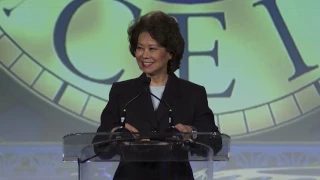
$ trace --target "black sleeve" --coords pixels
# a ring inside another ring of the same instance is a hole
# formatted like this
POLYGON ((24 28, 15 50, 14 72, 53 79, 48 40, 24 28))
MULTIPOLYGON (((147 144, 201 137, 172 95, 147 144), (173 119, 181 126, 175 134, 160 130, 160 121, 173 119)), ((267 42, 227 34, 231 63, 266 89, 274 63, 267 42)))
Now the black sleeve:
POLYGON ((205 88, 201 86, 200 90, 197 92, 196 101, 196 105, 195 118, 193 122, 193 125, 196 129, 197 127, 198 132, 219 132, 218 128, 215 123, 214 119, 214 115, 211 109, 209 108, 208 103, 207 96, 205 88))
POLYGON ((116 86, 118 84, 113 84, 109 93, 109 100, 101 115, 101 123, 98 129, 97 128, 97 132, 109 132, 115 127, 120 126, 120 113, 118 100, 117 93, 118 92, 116 86))
MULTIPOLYGON (((117 85, 118 84, 114 83, 111 88, 109 94, 109 100, 107 104, 103 110, 101 116, 101 121, 100 125, 97 130, 97 133, 101 133, 106 132, 104 133, 110 132, 115 127, 120 126, 120 113, 118 102, 118 97, 117 93, 118 93, 117 89, 117 85)), ((101 141, 106 140, 107 137, 98 135, 93 138, 92 143, 100 142, 101 141)))
MULTIPOLYGON (((201 87, 198 93, 197 91, 196 104, 195 118, 193 124, 193 125, 197 130, 199 132, 216 132, 217 134, 216 136, 206 137, 202 136, 198 136, 197 140, 195 141, 201 142, 210 146, 213 150, 215 155, 222 149, 222 141, 219 130, 215 123, 214 116, 214 115, 208 104, 207 96, 205 88, 201 86, 201 87)), ((202 153, 206 152, 206 149, 201 150, 201 147, 198 152, 198 154, 202 154, 202 153)))

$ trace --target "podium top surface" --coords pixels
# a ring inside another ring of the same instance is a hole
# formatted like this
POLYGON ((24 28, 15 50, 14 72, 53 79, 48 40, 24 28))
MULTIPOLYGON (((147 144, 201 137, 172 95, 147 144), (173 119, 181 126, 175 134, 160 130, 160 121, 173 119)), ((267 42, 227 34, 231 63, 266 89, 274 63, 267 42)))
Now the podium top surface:
POLYGON ((102 161, 228 161, 229 159, 231 139, 228 135, 212 132, 182 133, 183 132, 175 133, 139 133, 117 132, 109 132, 107 133, 76 133, 68 134, 63 137, 63 161, 75 161, 83 163, 85 162, 102 161), (197 135, 197 139, 192 139, 193 135, 197 135))

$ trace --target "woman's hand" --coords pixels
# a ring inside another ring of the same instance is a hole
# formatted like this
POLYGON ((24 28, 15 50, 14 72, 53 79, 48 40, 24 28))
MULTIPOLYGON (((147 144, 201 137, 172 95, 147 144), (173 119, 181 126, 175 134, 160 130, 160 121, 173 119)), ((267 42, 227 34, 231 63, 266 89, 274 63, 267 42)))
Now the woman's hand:
POLYGON ((137 133, 139 132, 136 128, 127 123, 125 123, 125 128, 129 130, 130 132, 137 133))
MULTIPOLYGON (((127 123, 125 123, 125 128, 131 132, 135 133, 139 132, 136 128, 127 123)), ((112 129, 111 132, 117 131, 116 130, 120 127, 116 127, 112 129)))
MULTIPOLYGON (((184 125, 179 123, 180 124, 175 125, 175 128, 179 130, 180 132, 187 133, 192 132, 192 127, 188 125, 184 125)), ((193 134, 184 134, 183 136, 184 140, 190 139, 192 135, 193 134)))
MULTIPOLYGON (((127 123, 125 123, 125 128, 131 132, 132 133, 136 133, 132 135, 136 138, 140 137, 139 136, 139 134, 136 134, 139 132, 136 128, 131 125, 127 123)), ((111 132, 114 132, 119 128, 121 127, 116 127, 112 129, 111 132)))

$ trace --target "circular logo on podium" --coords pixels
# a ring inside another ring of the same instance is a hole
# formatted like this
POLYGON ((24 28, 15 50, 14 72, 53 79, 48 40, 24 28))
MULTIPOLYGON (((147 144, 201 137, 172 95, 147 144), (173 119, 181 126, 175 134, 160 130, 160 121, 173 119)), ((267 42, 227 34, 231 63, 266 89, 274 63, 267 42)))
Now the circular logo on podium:
POLYGON ((163 10, 176 18, 181 26, 181 30, 187 42, 186 51, 180 70, 176 74, 181 77, 206 87, 209 105, 215 115, 215 120, 221 131, 234 137, 250 135, 275 128, 303 117, 307 114, 316 111, 320 106, 320 70, 319 65, 320 53, 314 47, 320 47, 320 37, 316 41, 312 33, 317 34, 318 27, 303 20, 311 17, 310 13, 302 13, 307 9, 301 9, 301 19, 297 20, 295 12, 271 1, 267 4, 260 1, 241 3, 234 1, 202 1, 197 4, 193 2, 178 3, 178 1, 138 1, 134 2, 120 1, 45 1, 24 1, 0 1, 0 67, 24 87, 63 111, 74 115, 80 119, 98 125, 100 115, 108 100, 108 94, 113 82, 137 77, 141 73, 128 49, 127 28, 130 22, 141 15, 153 10, 163 10), (308 25, 308 32, 304 29, 308 25))

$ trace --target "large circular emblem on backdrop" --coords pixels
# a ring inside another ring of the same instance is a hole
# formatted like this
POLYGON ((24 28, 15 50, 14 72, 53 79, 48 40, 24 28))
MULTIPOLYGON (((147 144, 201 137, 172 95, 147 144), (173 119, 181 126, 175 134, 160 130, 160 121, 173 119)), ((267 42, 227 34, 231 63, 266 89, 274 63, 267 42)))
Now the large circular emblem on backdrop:
POLYGON ((141 0, 135 1, 80 0, 68 1, 54 1, 2 0, 0 4, 0 68, 18 82, 47 102, 67 113, 71 113, 82 120, 95 124, 99 123, 100 114, 108 100, 108 93, 113 82, 137 77, 140 72, 133 57, 129 54, 126 30, 130 22, 135 18, 152 10, 163 10, 176 18, 181 26, 181 30, 187 42, 182 66, 176 75, 206 87, 209 104, 215 114, 217 123, 222 131, 235 137, 250 135, 274 128, 294 120, 302 120, 305 115, 320 109, 320 52, 315 48, 320 46, 320 36, 315 36, 320 28, 317 23, 308 23, 315 17, 319 17, 320 12, 313 10, 314 4, 305 4, 299 0, 285 1, 246 0, 240 1, 227 0, 223 1, 186 1, 182 3, 172 0, 150 1, 141 0))

